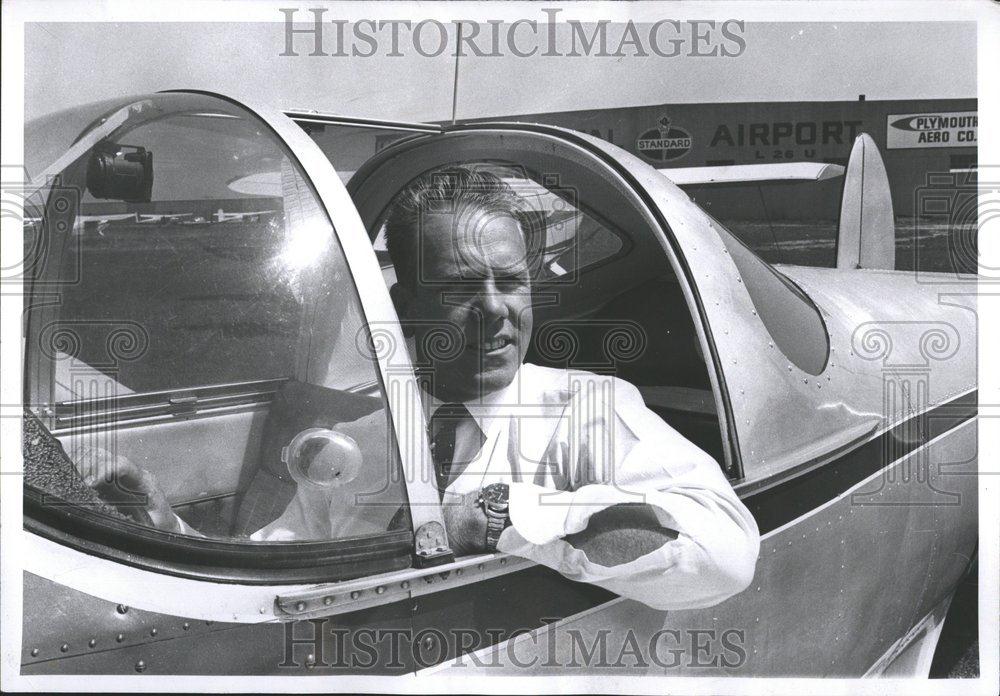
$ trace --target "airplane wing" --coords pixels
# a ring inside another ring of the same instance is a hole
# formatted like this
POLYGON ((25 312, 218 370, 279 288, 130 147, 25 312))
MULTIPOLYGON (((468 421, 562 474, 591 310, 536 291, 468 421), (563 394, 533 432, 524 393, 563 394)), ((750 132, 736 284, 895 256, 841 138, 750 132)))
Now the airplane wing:
POLYGON ((674 168, 661 168, 657 170, 679 186, 694 185, 720 185, 724 184, 808 181, 818 181, 843 176, 845 169, 842 165, 814 162, 777 163, 674 168))

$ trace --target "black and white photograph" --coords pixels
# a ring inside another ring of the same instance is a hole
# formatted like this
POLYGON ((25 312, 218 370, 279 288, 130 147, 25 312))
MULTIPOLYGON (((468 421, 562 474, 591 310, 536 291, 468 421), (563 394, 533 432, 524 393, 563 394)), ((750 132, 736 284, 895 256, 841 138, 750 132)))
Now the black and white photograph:
POLYGON ((2 233, 0 237, 0 573, 3 691, 20 692, 995 694, 1000 690, 1000 364, 1000 120, 1000 2, 429 2, 5 0, 2 5, 2 233))

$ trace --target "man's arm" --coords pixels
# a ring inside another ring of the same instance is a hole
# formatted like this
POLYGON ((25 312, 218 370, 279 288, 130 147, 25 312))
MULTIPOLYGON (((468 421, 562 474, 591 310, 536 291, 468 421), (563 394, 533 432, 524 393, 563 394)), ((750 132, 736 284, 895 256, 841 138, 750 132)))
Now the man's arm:
POLYGON ((706 488, 681 486, 673 489, 666 486, 642 494, 639 487, 591 484, 574 491, 554 491, 526 482, 510 484, 512 526, 502 534, 498 550, 535 560, 574 580, 592 583, 656 609, 688 609, 714 605, 745 589, 752 580, 759 547, 759 534, 752 518, 739 501, 706 488), (634 516, 630 508, 636 496, 643 494, 663 530, 645 529, 633 533, 634 518, 622 524, 621 509, 634 516), (596 517, 595 528, 588 523, 596 517))
MULTIPOLYGON (((608 567, 627 563, 652 552, 678 537, 678 533, 660 524, 651 505, 625 503, 612 506, 591 515, 584 530, 564 537, 565 541, 584 552, 593 563, 608 567)), ((485 548, 486 524, 485 514, 478 501, 479 491, 459 496, 446 496, 442 508, 451 547, 458 556, 483 552, 485 548)))
MULTIPOLYGON (((580 445, 576 454, 560 459, 573 490, 555 491, 525 482, 510 484, 511 527, 503 533, 497 549, 534 560, 555 569, 574 580, 590 582, 658 609, 680 609, 714 605, 744 589, 752 580, 759 547, 759 533, 753 517, 738 498, 715 461, 646 409, 636 388, 615 379, 615 455, 598 462, 580 445)), ((586 404, 576 406, 573 413, 602 413, 586 404)), ((595 419, 583 430, 598 431, 605 425, 595 419)), ((575 438, 578 442, 595 441, 590 435, 575 438)))

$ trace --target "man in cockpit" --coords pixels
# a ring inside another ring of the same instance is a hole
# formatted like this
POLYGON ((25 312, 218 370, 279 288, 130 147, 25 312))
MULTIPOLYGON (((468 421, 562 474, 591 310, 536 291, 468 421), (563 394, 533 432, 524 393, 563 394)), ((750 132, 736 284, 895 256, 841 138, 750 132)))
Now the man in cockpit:
MULTIPOLYGON (((413 338, 414 363, 422 365, 423 405, 449 542, 458 555, 498 550, 534 560, 574 580, 592 583, 661 610, 713 605, 744 589, 752 580, 760 543, 757 526, 714 460, 646 408, 637 388, 621 379, 524 363, 533 327, 529 248, 522 227, 517 195, 496 175, 459 166, 423 174, 397 197, 386 221, 386 243, 397 277, 390 293, 404 328, 413 338), (458 350, 436 352, 434 334, 442 329, 458 333, 458 350)), ((329 513, 308 497, 322 494, 302 491, 279 518, 251 536, 258 540, 293 538, 303 525, 320 534, 329 513)), ((137 473, 150 498, 149 515, 156 527, 193 532, 175 516, 151 476, 137 473)), ((384 443, 385 415, 344 426, 358 438, 384 443)))

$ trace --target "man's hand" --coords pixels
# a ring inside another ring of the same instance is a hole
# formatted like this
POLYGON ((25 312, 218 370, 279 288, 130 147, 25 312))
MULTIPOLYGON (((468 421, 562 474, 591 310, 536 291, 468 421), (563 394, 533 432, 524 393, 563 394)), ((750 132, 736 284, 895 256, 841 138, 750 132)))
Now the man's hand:
POLYGON ((94 489, 102 499, 136 522, 167 531, 179 532, 181 528, 178 518, 173 512, 165 494, 153 475, 122 456, 114 456, 100 448, 89 448, 80 459, 78 465, 84 483, 94 489))
POLYGON ((450 545, 456 556, 467 555, 486 552, 486 541, 487 521, 485 513, 478 501, 480 491, 474 491, 462 496, 446 493, 442 503, 443 515, 450 545))

